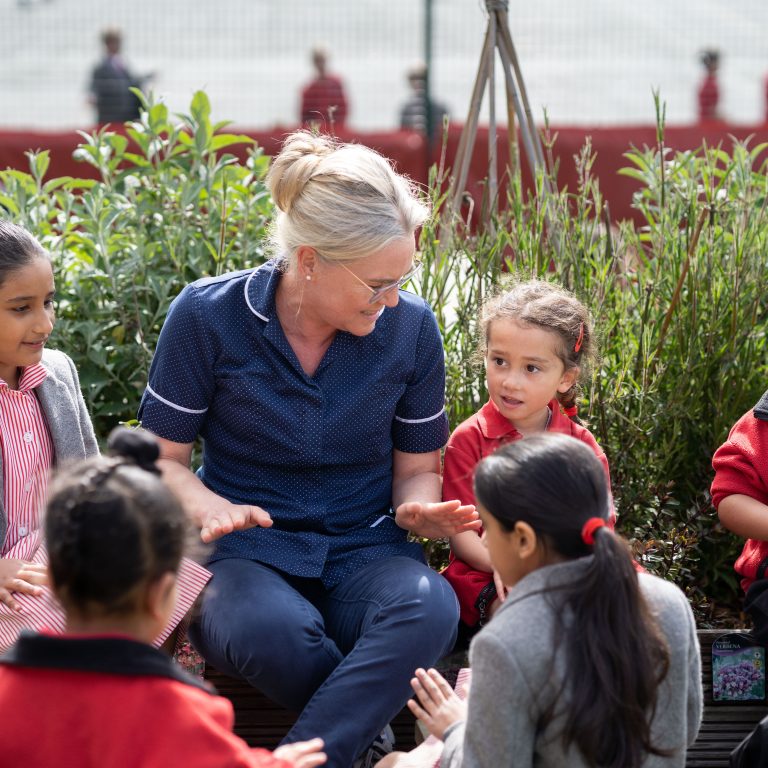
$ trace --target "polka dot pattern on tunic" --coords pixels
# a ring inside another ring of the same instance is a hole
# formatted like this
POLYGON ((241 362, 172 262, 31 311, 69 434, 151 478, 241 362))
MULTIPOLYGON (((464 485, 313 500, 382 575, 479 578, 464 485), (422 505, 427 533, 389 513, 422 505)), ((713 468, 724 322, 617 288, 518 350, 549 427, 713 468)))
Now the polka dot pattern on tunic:
POLYGON ((166 439, 191 444, 199 434, 204 440, 203 464, 198 473, 206 486, 234 503, 261 505, 275 520, 272 528, 235 532, 218 541, 211 560, 234 557, 258 560, 292 575, 322 579, 330 587, 370 561, 384 556, 405 555, 424 560, 420 546, 407 542, 407 533, 395 525, 391 509, 392 449, 413 453, 430 452, 443 447, 449 434, 444 405, 444 351, 434 315, 422 299, 401 290, 398 306, 386 309, 372 333, 361 338, 339 331, 313 377, 305 375, 275 315, 274 298, 280 275, 271 262, 258 269, 202 280, 186 287, 172 305, 161 334, 138 415, 144 427, 166 439))

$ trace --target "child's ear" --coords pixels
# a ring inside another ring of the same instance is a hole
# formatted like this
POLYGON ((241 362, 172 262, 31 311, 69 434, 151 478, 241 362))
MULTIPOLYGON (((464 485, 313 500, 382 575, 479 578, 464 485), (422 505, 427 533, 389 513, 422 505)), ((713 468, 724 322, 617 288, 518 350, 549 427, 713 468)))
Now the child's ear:
POLYGON ((518 556, 522 559, 527 559, 532 557, 538 553, 539 544, 537 535, 534 529, 527 523, 523 521, 516 521, 513 532, 515 536, 518 556))
POLYGON ((156 580, 148 585, 145 595, 145 604, 147 611, 153 618, 165 621, 170 611, 172 612, 175 601, 176 574, 170 571, 164 573, 156 580))
POLYGON ((560 393, 565 393, 575 385, 578 380, 580 372, 580 368, 577 366, 573 366, 573 367, 566 369, 556 390, 560 393))

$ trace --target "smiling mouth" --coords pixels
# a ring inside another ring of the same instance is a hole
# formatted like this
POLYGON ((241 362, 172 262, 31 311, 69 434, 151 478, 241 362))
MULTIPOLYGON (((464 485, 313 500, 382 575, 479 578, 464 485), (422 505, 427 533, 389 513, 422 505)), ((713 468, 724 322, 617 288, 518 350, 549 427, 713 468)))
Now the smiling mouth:
POLYGON ((47 341, 47 338, 38 341, 30 342, 23 342, 24 345, 34 347, 40 347, 44 346, 47 341))

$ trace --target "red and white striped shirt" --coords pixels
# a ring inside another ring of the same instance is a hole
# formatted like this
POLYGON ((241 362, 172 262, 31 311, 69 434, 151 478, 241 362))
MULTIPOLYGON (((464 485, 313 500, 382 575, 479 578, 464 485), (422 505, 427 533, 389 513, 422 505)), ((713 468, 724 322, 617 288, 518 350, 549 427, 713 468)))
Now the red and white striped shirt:
MULTIPOLYGON (((47 552, 43 543, 42 520, 46 502, 49 475, 54 463, 55 451, 45 415, 33 390, 49 375, 42 363, 22 369, 18 390, 13 390, 0 378, 0 444, 3 462, 3 502, 8 524, 5 541, 0 543, 0 557, 24 560, 47 566, 47 552)), ((65 631, 65 618, 61 607, 50 589, 46 586, 39 597, 15 592, 14 597, 21 609, 17 612, 0 603, 0 654, 12 645, 22 629, 65 631)), ((178 625, 184 630, 183 621, 211 576, 208 570, 185 557, 179 567, 176 605, 170 621, 155 643, 158 647, 178 625)))
POLYGON ((48 375, 47 369, 40 363, 23 369, 17 390, 9 388, 6 382, 0 379, 0 443, 2 447, 3 473, 3 501, 7 524, 6 538, 0 547, 0 556, 29 560, 40 544, 41 517, 45 502, 50 469, 53 464, 54 448, 45 417, 34 390, 48 375))

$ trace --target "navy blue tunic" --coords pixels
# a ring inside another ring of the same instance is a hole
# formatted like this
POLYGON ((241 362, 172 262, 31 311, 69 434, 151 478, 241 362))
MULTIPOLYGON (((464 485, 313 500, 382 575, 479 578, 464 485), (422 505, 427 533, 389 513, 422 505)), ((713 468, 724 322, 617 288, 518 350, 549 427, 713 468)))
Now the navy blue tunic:
POLYGON ((420 546, 407 542, 407 533, 395 524, 391 508, 393 449, 411 453, 430 452, 443 447, 449 434, 444 405, 444 350, 435 317, 422 298, 401 290, 397 307, 387 307, 368 336, 338 332, 313 376, 306 375, 284 334, 275 311, 275 290, 282 275, 271 261, 257 269, 200 280, 186 287, 172 304, 160 336, 138 416, 145 428, 162 437, 182 444, 203 438, 203 462, 197 474, 208 488, 234 503, 259 505, 275 520, 272 528, 232 532, 218 540, 210 561, 232 557, 257 560, 292 575, 320 579, 329 588, 373 559, 403 554, 424 561, 420 546))

